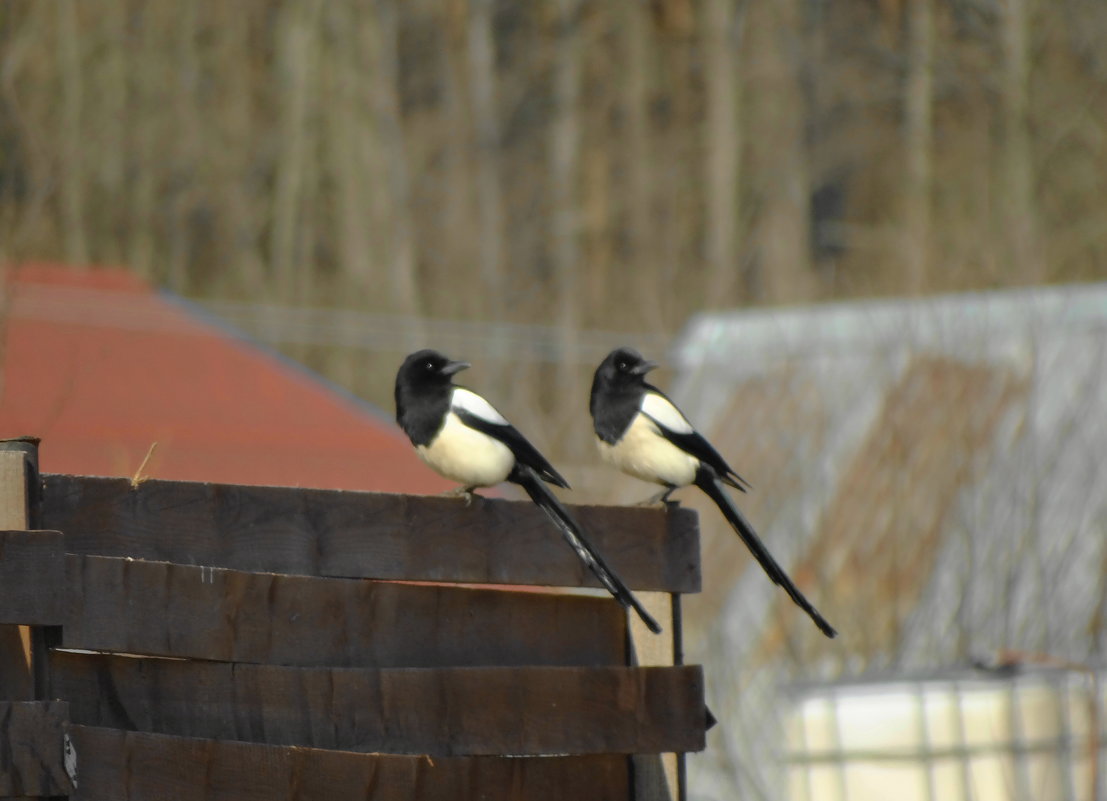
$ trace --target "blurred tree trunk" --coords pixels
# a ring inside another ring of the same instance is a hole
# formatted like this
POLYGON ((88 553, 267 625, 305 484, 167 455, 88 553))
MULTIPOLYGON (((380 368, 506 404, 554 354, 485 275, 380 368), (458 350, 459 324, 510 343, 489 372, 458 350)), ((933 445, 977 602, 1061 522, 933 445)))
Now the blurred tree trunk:
POLYGON ((550 135, 550 160, 552 259, 560 353, 557 382, 558 392, 562 397, 577 398, 583 396, 576 364, 580 323, 580 282, 578 274, 580 257, 578 208, 579 204, 578 181, 581 129, 579 114, 581 64, 579 14, 582 0, 557 0, 556 32, 554 39, 554 61, 552 81, 553 113, 550 135))
POLYGON ((654 164, 651 159, 649 107, 650 95, 650 53, 652 41, 650 23, 643 0, 620 0, 619 7, 622 36, 621 46, 625 59, 621 83, 623 87, 622 114, 625 120, 625 162, 627 178, 623 194, 627 208, 627 246, 623 273, 639 278, 630 282, 631 295, 623 300, 634 305, 638 318, 644 320, 657 319, 661 312, 659 265, 656 258, 651 218, 654 164))
POLYGON ((1037 239, 1034 193, 1034 167, 1029 115, 1030 71, 1030 26, 1034 0, 1002 0, 1001 17, 1003 53, 1002 111, 1003 115, 1002 170, 1003 220, 999 235, 1008 250, 1008 258, 1019 282, 1037 282, 1045 277, 1037 239))
POLYGON ((801 45, 803 0, 778 0, 772 3, 752 3, 749 9, 750 32, 748 36, 751 75, 757 76, 757 85, 750 90, 758 94, 756 119, 751 120, 751 162, 760 166, 757 181, 760 211, 755 233, 756 270, 755 281, 757 300, 763 303, 799 302, 813 298, 809 214, 810 183, 804 134, 805 106, 801 77, 803 49, 801 45))
POLYGON ((619 244, 624 233, 617 218, 619 211, 617 191, 613 191, 620 169, 625 169, 619 150, 609 145, 620 138, 621 60, 613 55, 619 44, 620 13, 618 8, 605 6, 603 12, 585 11, 582 22, 582 74, 584 131, 582 137, 580 161, 580 240, 581 308, 580 323, 582 327, 611 325, 609 297, 616 280, 622 273, 617 266, 620 261, 619 244))
POLYGON ((702 93, 697 90, 700 57, 695 39, 695 13, 689 0, 661 0, 652 4, 658 32, 657 60, 660 64, 660 82, 664 99, 651 97, 651 113, 657 108, 658 134, 654 158, 656 214, 651 222, 657 231, 657 251, 660 262, 655 281, 660 285, 658 295, 660 311, 648 324, 660 331, 674 331, 684 324, 687 313, 702 302, 705 273, 703 257, 703 226, 705 194, 702 184, 703 142, 702 93))
POLYGON ((285 301, 296 299, 302 288, 299 275, 307 271, 301 222, 305 177, 309 155, 309 107, 315 74, 317 54, 315 50, 317 35, 315 30, 319 0, 285 6, 278 24, 277 61, 279 95, 282 103, 279 127, 280 153, 276 167, 270 252, 276 296, 285 301))
POLYGON ((54 5, 59 16, 57 29, 58 45, 57 56, 60 68, 63 141, 62 158, 58 172, 58 179, 60 184, 64 250, 65 259, 72 264, 84 265, 90 262, 86 237, 85 172, 82 156, 83 148, 82 114, 83 96, 82 54, 76 2, 61 2, 54 5))
MULTIPOLYGON (((381 134, 379 156, 385 179, 377 187, 376 204, 384 213, 388 228, 388 254, 387 261, 389 310, 397 313, 411 315, 417 313, 420 306, 416 274, 417 267, 411 216, 411 193, 399 90, 398 14, 397 0, 377 0, 370 30, 372 59, 369 77, 377 125, 381 134)), ((419 336, 414 330, 409 338, 414 342, 419 336)))
MULTIPOLYGON (((129 155, 131 178, 127 183, 128 190, 123 201, 127 209, 125 258, 128 265, 148 279, 154 279, 158 272, 156 266, 159 238, 154 224, 158 185, 162 171, 157 168, 156 152, 159 126, 154 120, 147 120, 145 124, 127 126, 124 143, 129 155)), ((150 8, 137 13, 131 24, 140 31, 130 49, 132 67, 128 71, 130 86, 129 112, 136 117, 158 107, 159 72, 146 66, 156 63, 160 54, 156 37, 151 34, 150 8)))
POLYGON ((501 319, 504 314, 503 240, 504 233, 499 168, 500 140, 496 94, 495 50, 493 35, 493 0, 471 0, 467 33, 469 75, 476 146, 477 196, 480 275, 485 297, 484 314, 491 319, 501 319))
MULTIPOLYGON (((212 58, 213 65, 238 64, 237 68, 220 69, 220 99, 215 115, 223 132, 218 158, 222 164, 220 176, 247 176, 258 169, 259 158, 256 149, 258 117, 261 111, 254 102, 259 93, 255 67, 265 57, 258 49, 252 34, 265 10, 255 3, 250 5, 215 4, 213 27, 217 31, 212 58)), ((271 278, 263 245, 268 218, 265 207, 257 201, 257 190, 248 180, 228 180, 223 196, 226 206, 221 211, 224 241, 229 243, 227 259, 235 264, 233 270, 217 269, 208 275, 212 281, 206 287, 194 286, 192 291, 205 291, 212 294, 232 294, 261 299, 268 295, 271 278)), ((142 169, 136 179, 153 174, 153 170, 142 169)))
MULTIPOLYGON (((99 4, 96 22, 96 33, 104 49, 102 66, 99 75, 97 98, 101 108, 104 143, 96 167, 98 181, 113 198, 125 198, 127 185, 127 164, 130 154, 124 145, 128 123, 128 85, 127 10, 122 0, 106 0, 99 4)), ((100 229, 108 229, 99 258, 114 264, 125 264, 122 232, 126 230, 124 204, 116 203, 107 208, 97 209, 100 229)))
MULTIPOLYGON (((443 223, 442 230, 443 247, 449 252, 448 261, 457 264, 478 265, 479 235, 477 231, 476 191, 474 175, 476 146, 468 78, 469 51, 467 45, 470 5, 466 0, 448 0, 439 5, 437 14, 441 39, 435 59, 442 88, 441 112, 443 117, 441 130, 435 132, 437 140, 441 142, 443 186, 447 188, 441 195, 443 223)), ((459 299, 460 312, 465 316, 478 317, 483 307, 483 292, 472 292, 459 299)), ((432 276, 443 274, 436 258, 432 276)))
MULTIPOLYGON (((172 126, 173 130, 172 167, 174 178, 170 188, 168 253, 161 278, 173 291, 180 292, 184 290, 194 248, 196 244, 190 218, 197 194, 201 194, 206 164, 203 155, 205 144, 196 124, 197 118, 202 114, 197 87, 199 81, 200 61, 197 52, 197 3, 182 3, 172 25, 171 32, 173 52, 172 67, 178 90, 173 95, 172 126)), ((291 70, 311 72, 310 55, 305 45, 303 52, 288 54, 303 61, 300 65, 289 64, 291 70)), ((300 125, 296 134, 302 137, 304 125, 300 125)), ((310 36, 310 31, 304 31, 302 36, 310 36)))
MULTIPOLYGON (((338 306, 365 305, 378 293, 377 268, 380 260, 376 251, 381 225, 374 217, 371 199, 373 191, 372 155, 378 145, 372 105, 364 89, 369 69, 370 53, 363 43, 365 19, 371 12, 368 8, 343 3, 330 3, 323 5, 321 26, 329 46, 322 48, 320 62, 320 109, 326 109, 320 120, 325 143, 321 157, 323 162, 316 181, 330 188, 326 204, 333 210, 330 228, 335 246, 336 278, 322 302, 338 306)), ((314 356, 327 376, 355 392, 364 392, 366 373, 364 355, 351 348, 328 347, 314 356)), ((358 318, 345 310, 333 316, 337 340, 358 341, 358 318)))
POLYGON ((370 197, 373 177, 370 173, 366 149, 375 143, 375 127, 370 108, 361 89, 367 73, 359 32, 366 11, 340 3, 327 6, 325 12, 334 34, 328 57, 326 104, 329 111, 325 118, 328 134, 329 173, 334 186, 335 230, 340 284, 353 289, 359 294, 374 292, 374 237, 379 230, 378 221, 373 218, 370 197))
POLYGON ((903 258, 907 268, 907 293, 917 295, 926 291, 930 265, 932 159, 933 141, 933 77, 934 37, 933 0, 911 0, 907 22, 907 72, 904 93, 904 141, 906 153, 906 181, 904 189, 904 227, 903 258))
POLYGON ((705 160, 706 216, 706 255, 708 266, 705 301, 707 306, 730 306, 735 300, 735 289, 739 272, 737 241, 739 225, 739 186, 742 142, 739 116, 741 84, 738 73, 736 52, 738 45, 735 0, 706 0, 702 14, 702 40, 704 48, 706 95, 706 156, 705 160))

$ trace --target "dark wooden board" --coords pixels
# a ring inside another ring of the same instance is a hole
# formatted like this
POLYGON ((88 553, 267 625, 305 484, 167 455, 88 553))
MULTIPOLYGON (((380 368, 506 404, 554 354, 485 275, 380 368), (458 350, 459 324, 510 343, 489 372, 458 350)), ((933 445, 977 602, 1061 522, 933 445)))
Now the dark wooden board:
POLYGON ((0 702, 0 797, 13 796, 51 796, 68 794, 72 788, 65 771, 63 757, 63 737, 68 717, 68 704, 63 701, 23 702, 6 702, 0 702))
POLYGON ((62 647, 252 663, 316 666, 570 665, 625 664, 626 615, 609 596, 587 596, 254 573, 105 557, 66 555, 67 583, 70 607, 64 625, 62 647))
POLYGON ((20 626, 0 624, 0 700, 21 701, 34 699, 34 686, 32 673, 27 658, 20 626))
POLYGON ((58 531, 0 531, 0 623, 12 623, 32 625, 57 625, 61 623, 64 611, 64 581, 65 577, 64 536, 58 531))
POLYGON ((73 723, 188 736, 357 751, 443 756, 638 753, 702 750, 705 721, 702 671, 699 666, 634 668, 502 667, 422 669, 331 669, 278 667, 54 652, 50 660, 54 694, 70 701, 73 723))
MULTIPOLYGON (((234 569, 312 575, 501 584, 599 586, 544 515, 529 502, 483 499, 468 505, 456 498, 148 480, 135 489, 127 479, 46 475, 42 527, 65 531, 68 552, 218 566, 234 569)), ((588 536, 627 585, 633 588, 695 593, 700 587, 697 517, 693 511, 619 507, 571 506, 588 536)))
POLYGON ((74 725, 70 729, 83 767, 74 801, 341 801, 559 801, 624 801, 630 797, 628 759, 616 755, 518 758, 498 757, 437 757, 376 755, 187 738, 74 725))

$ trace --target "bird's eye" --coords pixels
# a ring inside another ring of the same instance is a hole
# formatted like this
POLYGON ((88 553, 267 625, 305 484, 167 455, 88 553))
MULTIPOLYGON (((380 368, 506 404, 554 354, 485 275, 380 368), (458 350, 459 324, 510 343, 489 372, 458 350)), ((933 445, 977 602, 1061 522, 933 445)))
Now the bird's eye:
POLYGON ((617 364, 618 369, 622 370, 626 370, 628 367, 628 363, 625 361, 619 361, 617 364))
POLYGON ((428 370, 434 370, 435 366, 434 362, 430 361, 429 361, 425 363, 425 365, 428 370))

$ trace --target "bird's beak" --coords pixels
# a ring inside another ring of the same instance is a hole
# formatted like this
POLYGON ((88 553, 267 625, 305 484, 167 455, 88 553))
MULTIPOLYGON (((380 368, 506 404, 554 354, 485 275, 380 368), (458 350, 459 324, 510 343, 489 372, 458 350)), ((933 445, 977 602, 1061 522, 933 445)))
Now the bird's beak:
POLYGON ((458 361, 450 361, 439 371, 444 375, 451 376, 472 366, 470 363, 458 361))
POLYGON ((650 361, 644 361, 630 370, 631 374, 642 376, 659 367, 658 363, 650 361))

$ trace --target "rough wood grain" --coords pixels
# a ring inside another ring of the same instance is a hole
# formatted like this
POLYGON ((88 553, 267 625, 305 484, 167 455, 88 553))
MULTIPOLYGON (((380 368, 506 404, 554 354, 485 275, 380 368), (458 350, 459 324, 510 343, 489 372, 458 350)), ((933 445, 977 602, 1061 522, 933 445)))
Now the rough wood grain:
POLYGON ((254 573, 105 557, 66 555, 69 604, 61 645, 71 648, 255 663, 316 666, 573 665, 625 664, 626 619, 621 607, 609 597, 540 593, 254 573))
MULTIPOLYGON (((66 532, 68 552, 209 565, 236 569, 311 575, 502 584, 598 586, 541 512, 530 503, 487 499, 466 506, 460 499, 354 492, 149 480, 134 489, 126 479, 46 475, 43 527, 66 532)), ((583 506, 571 508, 594 544, 632 589, 696 592, 700 586, 697 517, 691 510, 583 506)))
POLYGON ((14 623, 34 625, 60 625, 64 612, 64 589, 65 573, 64 536, 58 531, 0 531, 0 623, 14 623))
POLYGON ((619 801, 629 798, 629 779, 626 759, 617 755, 557 757, 437 757, 364 754, 178 737, 74 725, 70 730, 84 766, 73 801, 333 801, 340 798, 373 801, 619 801))
POLYGON ((445 756, 515 754, 651 753, 703 749, 704 711, 702 670, 699 666, 638 668, 498 667, 423 669, 331 669, 258 666, 55 652, 52 656, 53 691, 70 702, 73 723, 178 735, 357 751, 445 756))
POLYGON ((23 530, 29 527, 28 491, 27 486, 28 476, 27 457, 23 452, 15 450, 4 450, 4 443, 0 441, 0 527, 7 530, 23 530))
POLYGON ((0 797, 17 796, 51 796, 68 794, 72 787, 64 768, 63 755, 63 736, 68 717, 68 704, 63 701, 41 702, 0 702, 0 797))

